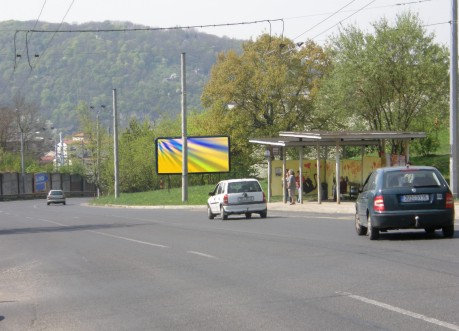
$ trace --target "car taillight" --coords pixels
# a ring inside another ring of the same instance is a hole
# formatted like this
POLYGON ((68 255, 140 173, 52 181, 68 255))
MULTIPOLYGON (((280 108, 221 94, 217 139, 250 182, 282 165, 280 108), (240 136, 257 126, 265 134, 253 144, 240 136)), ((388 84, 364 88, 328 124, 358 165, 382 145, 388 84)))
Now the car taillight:
POLYGON ((264 191, 263 193, 263 200, 264 204, 266 201, 266 197, 264 191))
POLYGON ((452 193, 448 192, 446 194, 446 206, 444 207, 449 208, 454 208, 454 199, 452 193))
POLYGON ((228 203, 228 196, 226 193, 223 197, 223 204, 227 205, 228 203))
POLYGON ((374 211, 381 212, 385 210, 384 203, 384 201, 383 196, 379 195, 374 198, 374 211))

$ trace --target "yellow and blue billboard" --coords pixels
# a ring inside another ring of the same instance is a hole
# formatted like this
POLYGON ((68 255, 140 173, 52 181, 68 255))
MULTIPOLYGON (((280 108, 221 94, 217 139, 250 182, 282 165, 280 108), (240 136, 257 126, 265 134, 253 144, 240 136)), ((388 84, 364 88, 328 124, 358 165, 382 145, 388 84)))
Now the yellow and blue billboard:
MULTIPOLYGON (((230 171, 230 140, 228 136, 192 136, 187 138, 188 173, 218 173, 230 171)), ((182 157, 183 145, 181 137, 160 137, 155 140, 156 164, 157 174, 182 174, 182 157)))

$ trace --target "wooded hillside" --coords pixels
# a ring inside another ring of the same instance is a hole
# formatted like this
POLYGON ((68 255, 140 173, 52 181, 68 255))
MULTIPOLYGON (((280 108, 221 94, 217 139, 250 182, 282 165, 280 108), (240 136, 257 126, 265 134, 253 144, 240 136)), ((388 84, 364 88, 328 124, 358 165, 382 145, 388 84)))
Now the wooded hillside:
POLYGON ((187 104, 189 109, 201 109, 200 96, 218 52, 233 49, 240 53, 242 41, 220 37, 191 30, 141 30, 147 27, 125 22, 114 22, 92 23, 78 25, 26 22, 9 21, 0 23, 0 55, 0 105, 5 106, 11 105, 12 96, 19 92, 30 102, 37 104, 43 117, 52 121, 54 126, 69 132, 76 130, 78 125, 75 109, 79 102, 83 102, 98 108, 102 105, 108 105, 106 113, 101 112, 101 119, 109 118, 112 100, 112 89, 117 88, 120 119, 123 126, 133 117, 153 120, 166 114, 174 115, 180 113, 181 91, 180 77, 181 53, 186 53, 187 83, 187 104))

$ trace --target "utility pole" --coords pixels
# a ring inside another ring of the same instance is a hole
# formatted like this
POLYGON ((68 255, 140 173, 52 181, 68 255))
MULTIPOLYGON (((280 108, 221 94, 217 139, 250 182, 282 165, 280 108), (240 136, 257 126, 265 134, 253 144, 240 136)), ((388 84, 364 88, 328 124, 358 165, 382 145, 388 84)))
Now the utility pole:
POLYGON ((114 137, 114 181, 115 199, 119 198, 119 174, 118 145, 118 136, 117 103, 117 98, 116 89, 113 89, 113 123, 114 133, 113 131, 114 137))
MULTIPOLYGON (((99 199, 100 195, 100 146, 100 122, 99 111, 98 109, 96 116, 96 130, 97 148, 97 152, 96 169, 97 173, 96 176, 96 180, 97 196, 99 199)), ((105 105, 100 105, 101 109, 105 109, 105 105)))
POLYGON ((17 123, 20 133, 20 142, 21 162, 21 176, 22 184, 21 186, 22 190, 22 194, 25 194, 25 174, 24 153, 24 129, 22 123, 22 116, 20 116, 19 109, 16 108, 17 119, 17 123))
POLYGON ((185 53, 181 53, 181 74, 182 96, 181 100, 182 106, 182 167, 182 202, 188 202, 188 164, 187 141, 187 135, 186 104, 186 70, 185 53))
POLYGON ((24 129, 20 128, 21 132, 20 133, 21 153, 21 168, 22 186, 22 193, 25 194, 25 173, 24 154, 24 135, 23 130, 24 129))
POLYGON ((457 84, 458 62, 458 38, 457 21, 458 17, 457 12, 457 0, 452 0, 452 9, 451 32, 450 78, 450 185, 454 198, 458 197, 459 182, 458 181, 458 156, 459 152, 457 128, 458 124, 457 105, 457 84))

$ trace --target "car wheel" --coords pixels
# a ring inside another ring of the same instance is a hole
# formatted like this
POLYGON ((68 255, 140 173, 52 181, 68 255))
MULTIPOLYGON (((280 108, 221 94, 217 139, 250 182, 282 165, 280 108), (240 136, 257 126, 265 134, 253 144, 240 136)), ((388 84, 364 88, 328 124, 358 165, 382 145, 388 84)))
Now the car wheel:
POLYGON ((246 218, 249 219, 252 217, 252 214, 247 212, 248 213, 245 213, 246 218))
POLYGON ((213 220, 215 215, 212 213, 210 206, 208 206, 207 210, 208 218, 212 220, 212 218, 213 220))
POLYGON ((426 228, 424 229, 427 234, 433 234, 435 232, 435 228, 426 228))
POLYGON ((222 220, 226 220, 228 219, 228 215, 224 210, 223 206, 221 206, 220 211, 220 215, 222 220))
POLYGON ((265 212, 261 212, 260 215, 261 218, 266 218, 267 216, 267 211, 263 211, 265 212))
POLYGON ((356 210, 355 217, 355 227, 356 231, 359 236, 362 236, 367 234, 367 228, 363 226, 360 224, 360 220, 358 214, 358 213, 356 210))
POLYGON ((454 235, 454 225, 450 225, 442 227, 443 236, 447 238, 452 238, 454 235))
POLYGON ((379 229, 373 227, 371 223, 372 223, 371 218, 372 217, 368 214, 367 220, 368 220, 367 226, 368 225, 367 229, 367 233, 369 237, 370 240, 377 240, 379 237, 379 229))
POLYGON ((47 203, 48 207, 50 204, 51 203, 47 203))
POLYGON ((63 202, 63 205, 66 205, 66 202, 63 202))

